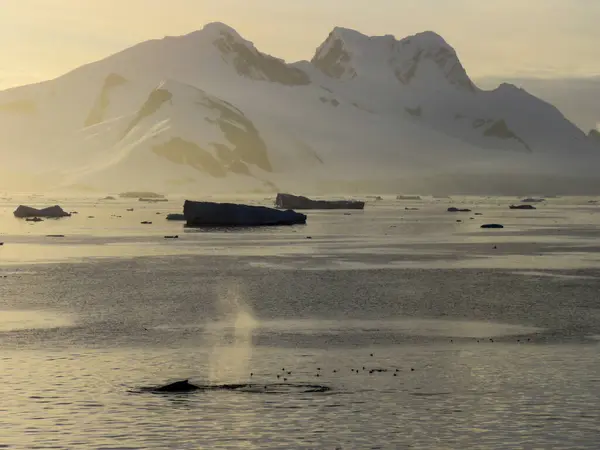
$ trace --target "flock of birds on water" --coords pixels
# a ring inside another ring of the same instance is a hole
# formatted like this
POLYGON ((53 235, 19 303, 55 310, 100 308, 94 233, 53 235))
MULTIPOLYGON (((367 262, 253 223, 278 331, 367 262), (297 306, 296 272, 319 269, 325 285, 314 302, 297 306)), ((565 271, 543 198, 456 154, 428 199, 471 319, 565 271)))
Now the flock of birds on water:
MULTIPOLYGON (((262 385, 250 383, 222 384, 212 385, 197 385, 191 384, 187 379, 156 387, 148 388, 142 388, 142 392, 167 393, 178 393, 195 391, 200 390, 227 390, 234 391, 238 390, 243 391, 250 389, 251 392, 258 392, 255 389, 267 391, 270 387, 277 386, 277 384, 270 385, 266 384, 262 385)), ((394 378, 404 371, 397 368, 368 367, 364 365, 357 368, 350 368, 351 373, 359 374, 363 373, 371 375, 381 373, 391 373, 394 378)), ((285 386, 289 381, 293 375, 293 371, 283 367, 274 375, 280 386, 285 386)), ((326 392, 332 389, 327 386, 305 383, 301 383, 293 386, 300 387, 307 388, 306 392, 326 392)), ((325 377, 328 372, 320 367, 316 367, 315 378, 325 377)), ((516 339, 516 344, 532 343, 532 338, 525 339, 516 339)), ((495 343, 493 338, 487 339, 476 339, 477 343, 484 342, 495 343)), ((343 371, 335 369, 330 369, 332 374, 337 374, 343 371)), ((417 370, 411 366, 407 371, 414 372, 417 370)), ((251 371, 249 375, 251 379, 256 375, 251 371)), ((370 353, 370 358, 374 357, 374 353, 370 353)), ((453 339, 450 339, 450 344, 454 343, 453 339)), ((292 386, 290 382, 287 386, 292 386)))
MULTIPOLYGON (((374 374, 375 373, 386 373, 390 372, 394 376, 398 376, 398 373, 401 373, 401 369, 395 368, 368 368, 366 365, 358 368, 351 368, 350 371, 357 374, 362 373, 374 374)), ((282 372, 275 375, 277 380, 281 380, 284 382, 288 381, 288 376, 292 376, 293 371, 288 370, 284 367, 279 371, 282 372)), ((319 367, 317 367, 314 376, 318 378, 324 375, 325 372, 319 367)), ((493 343, 495 342, 493 338, 486 339, 476 339, 476 343, 486 342, 493 343)), ((531 343, 532 341, 530 337, 526 339, 517 339, 515 343, 519 344, 528 342, 531 343)), ((336 374, 342 371, 333 368, 330 373, 336 374)), ((414 373, 415 368, 411 366, 410 371, 414 373)), ((251 371, 250 375, 251 379, 255 374, 251 371)), ((450 344, 454 343, 454 339, 450 339, 450 344)), ((374 357, 374 353, 370 353, 370 357, 374 357)))

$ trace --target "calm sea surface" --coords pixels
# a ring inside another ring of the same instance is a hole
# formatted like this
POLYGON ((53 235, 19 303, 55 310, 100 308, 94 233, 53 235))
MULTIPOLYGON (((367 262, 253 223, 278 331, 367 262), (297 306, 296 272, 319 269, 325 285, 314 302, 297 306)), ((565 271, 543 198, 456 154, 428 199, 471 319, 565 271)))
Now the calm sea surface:
MULTIPOLYGON (((367 204, 365 211, 310 211, 307 226, 244 230, 192 230, 164 219, 168 212, 180 212, 182 200, 148 205, 133 201, 100 202, 94 199, 32 198, 22 196, 0 200, 0 322, 0 448, 117 449, 334 449, 599 448, 600 428, 600 207, 586 198, 552 198, 532 211, 508 210, 514 198, 464 198, 415 201, 384 200, 367 204), (77 214, 69 218, 33 223, 15 219, 11 213, 19 203, 38 206, 57 203, 77 214), (141 389, 185 379, 206 389, 184 394, 152 394, 141 389), (480 230, 482 223, 504 223, 505 229, 480 230), (447 213, 448 206, 468 207, 472 213, 447 213), (231 383, 242 385, 233 390, 218 387, 231 383)), ((268 204, 263 198, 245 201, 268 204)))

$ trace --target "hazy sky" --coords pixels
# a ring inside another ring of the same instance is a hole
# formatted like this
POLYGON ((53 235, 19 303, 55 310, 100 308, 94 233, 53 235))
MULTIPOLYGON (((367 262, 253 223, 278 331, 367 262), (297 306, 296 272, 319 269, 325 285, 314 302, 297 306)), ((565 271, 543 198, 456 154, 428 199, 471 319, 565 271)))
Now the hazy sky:
POLYGON ((469 74, 474 77, 522 75, 545 76, 600 75, 600 0, 214 0, 0 0, 0 88, 54 77, 80 65, 103 57, 143 40, 187 33, 201 28, 205 23, 216 21, 227 23, 263 51, 289 60, 310 59, 315 49, 335 25, 357 29, 366 34, 393 34, 399 38, 424 30, 433 30, 442 35, 458 52, 469 74))

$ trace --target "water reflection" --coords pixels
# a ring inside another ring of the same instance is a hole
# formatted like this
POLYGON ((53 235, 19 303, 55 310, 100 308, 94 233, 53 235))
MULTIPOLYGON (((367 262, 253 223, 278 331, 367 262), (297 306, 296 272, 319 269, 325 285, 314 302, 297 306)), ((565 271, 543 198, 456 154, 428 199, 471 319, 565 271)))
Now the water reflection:
POLYGON ((67 314, 59 314, 54 312, 21 310, 11 311, 4 311, 0 310, 0 332, 34 329, 45 329, 63 327, 73 325, 73 318, 67 314))

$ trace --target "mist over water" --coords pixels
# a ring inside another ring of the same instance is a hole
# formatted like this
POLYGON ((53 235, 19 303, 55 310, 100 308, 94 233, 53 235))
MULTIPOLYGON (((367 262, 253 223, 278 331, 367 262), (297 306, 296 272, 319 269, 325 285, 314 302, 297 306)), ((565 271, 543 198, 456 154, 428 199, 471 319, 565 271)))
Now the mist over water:
POLYGON ((210 383, 219 383, 236 382, 247 379, 251 370, 252 348, 252 335, 259 324, 245 298, 242 284, 238 281, 228 280, 216 287, 216 320, 207 326, 207 343, 210 348, 208 377, 210 383))

